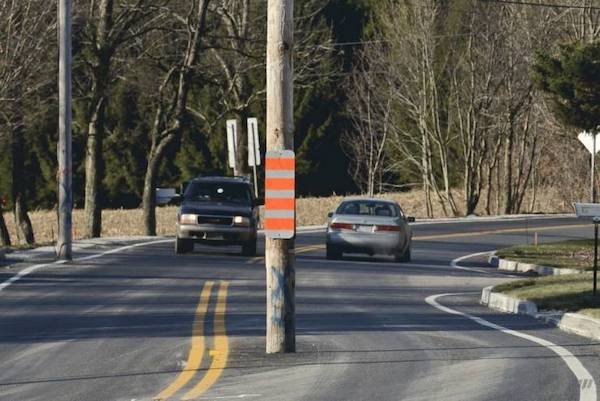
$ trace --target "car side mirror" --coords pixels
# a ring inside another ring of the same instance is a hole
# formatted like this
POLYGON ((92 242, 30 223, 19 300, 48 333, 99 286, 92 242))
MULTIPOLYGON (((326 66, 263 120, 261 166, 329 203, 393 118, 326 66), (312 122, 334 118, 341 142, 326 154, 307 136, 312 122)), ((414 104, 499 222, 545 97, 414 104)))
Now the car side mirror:
POLYGON ((416 221, 415 217, 410 216, 412 217, 407 217, 406 220, 408 223, 414 223, 416 221))
POLYGON ((263 206, 265 203, 264 198, 258 198, 254 199, 254 206, 263 206))
POLYGON ((329 217, 327 218, 332 218, 334 213, 333 212, 329 212, 327 216, 329 217))

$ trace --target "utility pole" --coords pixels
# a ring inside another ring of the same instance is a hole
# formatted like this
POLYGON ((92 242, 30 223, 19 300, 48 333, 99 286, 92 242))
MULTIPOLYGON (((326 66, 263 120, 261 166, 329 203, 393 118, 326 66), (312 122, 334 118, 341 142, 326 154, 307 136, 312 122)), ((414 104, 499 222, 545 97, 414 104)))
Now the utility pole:
POLYGON ((596 203, 596 196, 595 175, 596 177, 595 170, 595 156, 597 148, 596 137, 596 133, 592 131, 591 136, 592 134, 593 142, 592 148, 591 169, 591 193, 592 203, 596 203))
MULTIPOLYGON (((598 259, 599 230, 598 226, 600 222, 594 217, 594 255, 593 278, 593 295, 596 296, 597 292, 597 281, 598 259)), ((598 133, 592 131, 593 142, 593 146, 591 166, 591 187, 592 203, 596 203, 596 194, 595 175, 596 177, 595 168, 595 157, 597 146, 596 138, 598 133)))
MULTIPOLYGON (((293 93, 293 61, 292 57, 293 37, 293 0, 268 0, 267 59, 267 151, 294 150, 293 93)), ((267 326, 266 353, 295 352, 295 296, 294 239, 284 239, 266 238, 266 254, 265 259, 267 283, 267 326)))
POLYGON ((72 54, 71 15, 71 0, 59 0, 59 92, 59 130, 58 155, 58 238, 56 246, 57 257, 61 260, 72 260, 72 152, 71 129, 72 114, 71 101, 71 76, 72 54))

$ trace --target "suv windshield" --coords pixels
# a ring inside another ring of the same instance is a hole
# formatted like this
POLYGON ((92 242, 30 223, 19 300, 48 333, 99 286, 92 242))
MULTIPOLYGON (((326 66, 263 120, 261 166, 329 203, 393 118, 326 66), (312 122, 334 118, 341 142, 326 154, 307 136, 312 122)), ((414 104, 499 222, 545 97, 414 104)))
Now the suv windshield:
POLYGON ((385 202, 364 201, 358 200, 360 201, 350 201, 342 203, 337 210, 335 214, 350 215, 364 215, 388 217, 396 217, 398 216, 396 208, 392 204, 385 202))
POLYGON ((244 204, 251 204, 251 193, 248 185, 235 183, 201 182, 191 182, 186 191, 185 190, 184 201, 191 201, 224 202, 228 202, 244 204))

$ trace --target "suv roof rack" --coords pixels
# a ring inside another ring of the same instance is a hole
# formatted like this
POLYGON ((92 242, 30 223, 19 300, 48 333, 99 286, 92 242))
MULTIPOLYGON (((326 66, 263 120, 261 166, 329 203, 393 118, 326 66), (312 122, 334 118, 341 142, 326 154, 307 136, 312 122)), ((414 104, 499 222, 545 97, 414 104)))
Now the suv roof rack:
POLYGON ((194 180, 211 179, 220 180, 218 179, 233 180, 238 180, 243 181, 248 183, 250 182, 250 178, 245 176, 235 176, 215 175, 207 175, 203 176, 198 176, 193 179, 194 180))

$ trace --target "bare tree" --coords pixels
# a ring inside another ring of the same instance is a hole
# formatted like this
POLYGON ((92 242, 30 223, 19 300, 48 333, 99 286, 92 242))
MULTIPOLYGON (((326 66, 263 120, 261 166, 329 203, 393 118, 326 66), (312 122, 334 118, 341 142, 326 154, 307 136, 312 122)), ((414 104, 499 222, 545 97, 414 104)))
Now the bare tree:
POLYGON ((354 71, 347 84, 348 89, 354 93, 349 102, 349 110, 353 124, 353 129, 342 135, 342 147, 349 157, 353 161, 350 172, 355 182, 363 193, 373 196, 377 188, 381 187, 381 179, 385 163, 385 149, 390 129, 392 100, 392 94, 388 92, 386 97, 379 89, 379 84, 376 80, 376 74, 372 74, 363 66, 354 71))
MULTIPOLYGON (((10 139, 10 151, 12 159, 12 197, 18 243, 31 245, 34 241, 33 229, 28 214, 25 173, 25 130, 23 105, 25 100, 39 88, 42 80, 44 66, 43 59, 51 47, 49 41, 56 26, 53 6, 42 0, 0 0, 0 110, 0 125, 10 139)), ((0 224, 3 243, 10 243, 2 217, 0 224)))
POLYGON ((257 90, 250 84, 250 75, 262 70, 264 63, 263 59, 264 39, 264 33, 263 12, 257 13, 250 0, 221 0, 216 9, 222 23, 224 37, 216 42, 223 43, 211 49, 211 55, 217 62, 223 73, 222 101, 227 114, 233 112, 241 123, 237 146, 238 150, 236 164, 239 172, 243 175, 247 173, 247 132, 246 121, 249 116, 249 107, 257 100, 264 96, 264 91, 257 90))
POLYGON ((157 92, 153 126, 150 133, 151 145, 148 155, 143 192, 143 210, 145 231, 147 235, 156 235, 156 206, 155 191, 159 167, 168 146, 180 137, 187 111, 188 96, 200 59, 203 54, 210 0, 191 0, 186 6, 176 7, 172 3, 167 11, 172 18, 168 21, 172 26, 173 42, 164 40, 166 46, 172 46, 165 59, 160 60, 163 72, 157 92))
POLYGON ((445 85, 452 62, 453 52, 448 51, 447 46, 452 43, 444 42, 444 38, 435 34, 439 29, 440 9, 436 2, 432 0, 425 2, 416 2, 410 1, 399 4, 393 1, 383 2, 377 18, 384 44, 372 47, 371 60, 379 60, 376 72, 385 74, 389 86, 393 88, 392 92, 394 103, 392 109, 395 115, 390 137, 391 146, 403 160, 394 163, 401 165, 407 162, 420 173, 425 194, 428 215, 432 215, 432 204, 431 193, 436 194, 446 215, 459 215, 459 209, 452 192, 451 165, 452 144, 456 141, 456 135, 448 108, 452 97, 445 85))
MULTIPOLYGON (((266 88, 264 86, 266 43, 266 8, 263 2, 254 0, 219 0, 214 3, 219 22, 214 32, 210 32, 211 49, 207 54, 208 65, 213 65, 219 68, 219 74, 214 80, 214 87, 218 90, 221 114, 212 119, 200 111, 196 105, 188 104, 188 111, 205 122, 212 129, 224 115, 233 114, 241 123, 238 138, 237 167, 242 174, 247 174, 247 128, 246 121, 255 106, 265 101, 266 88)), ((321 12, 329 1, 313 0, 306 0, 301 2, 296 2, 295 19, 295 88, 305 89, 330 78, 325 71, 326 60, 335 52, 331 46, 331 34, 324 24, 321 12)))
POLYGON ((99 237, 101 233, 101 215, 102 207, 100 201, 101 183, 103 176, 103 165, 102 150, 105 133, 106 113, 109 97, 109 91, 115 75, 114 64, 115 55, 132 42, 155 27, 158 6, 151 0, 121 0, 115 5, 115 0, 89 0, 87 9, 80 5, 79 12, 87 23, 82 31, 82 40, 83 50, 79 56, 86 72, 76 85, 86 102, 85 121, 87 137, 85 165, 86 176, 85 187, 85 208, 86 224, 84 236, 89 237, 99 237))

